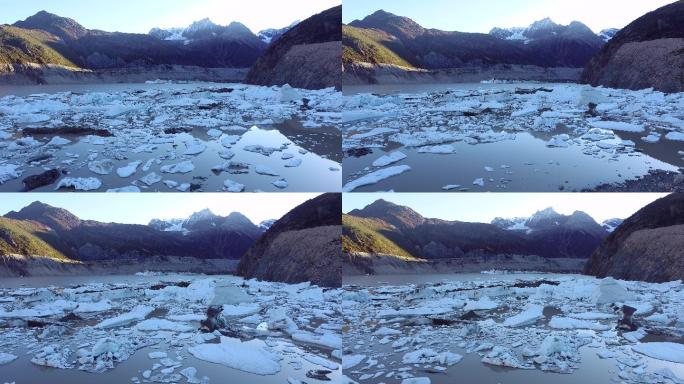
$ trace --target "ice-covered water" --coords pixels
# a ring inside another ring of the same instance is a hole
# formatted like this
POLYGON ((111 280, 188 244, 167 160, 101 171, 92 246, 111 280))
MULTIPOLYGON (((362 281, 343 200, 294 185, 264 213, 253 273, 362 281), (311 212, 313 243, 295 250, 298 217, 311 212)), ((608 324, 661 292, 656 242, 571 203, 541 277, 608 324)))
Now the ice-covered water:
POLYGON ((340 132, 337 127, 340 117, 341 93, 333 90, 308 91, 284 87, 261 87, 238 84, 151 84, 99 86, 92 88, 77 86, 69 91, 50 88, 54 93, 6 96, 0 99, 0 191, 18 191, 23 189, 22 179, 54 168, 62 172, 58 179, 36 190, 49 191, 59 187, 103 191, 120 188, 145 191, 254 191, 338 191, 341 186, 340 132))
POLYGON ((606 183, 617 183, 642 176, 651 171, 677 171, 684 163, 684 114, 684 94, 665 94, 651 90, 631 91, 597 88, 573 84, 518 83, 514 84, 471 84, 412 87, 399 93, 399 87, 379 87, 379 92, 363 89, 347 94, 343 115, 343 162, 345 190, 372 191, 384 190, 407 191, 541 191, 580 190, 606 183), (397 166, 407 168, 401 172, 391 172, 397 166), (389 155, 399 159, 392 162, 385 161, 389 155))
POLYGON ((681 383, 684 377, 684 287, 680 281, 659 284, 598 279, 581 275, 490 273, 477 277, 471 274, 457 275, 373 276, 345 278, 342 306, 348 330, 344 335, 343 367, 345 375, 363 383, 398 383, 427 377, 433 383, 473 382, 484 383, 576 383, 580 382, 681 383), (637 309, 631 321, 635 329, 618 328, 618 321, 624 317, 623 304, 637 309))
POLYGON ((65 284, 67 278, 0 279, 0 380, 21 383, 70 382, 77 383, 171 382, 196 383, 246 382, 277 383, 304 381, 314 383, 325 382, 326 378, 339 381, 342 374, 339 366, 341 353, 341 318, 337 290, 326 290, 307 284, 290 285, 242 280, 236 277, 171 274, 149 274, 143 276, 77 277, 73 283, 65 284), (226 323, 213 332, 200 331, 200 323, 210 306, 222 308, 221 319, 226 323))

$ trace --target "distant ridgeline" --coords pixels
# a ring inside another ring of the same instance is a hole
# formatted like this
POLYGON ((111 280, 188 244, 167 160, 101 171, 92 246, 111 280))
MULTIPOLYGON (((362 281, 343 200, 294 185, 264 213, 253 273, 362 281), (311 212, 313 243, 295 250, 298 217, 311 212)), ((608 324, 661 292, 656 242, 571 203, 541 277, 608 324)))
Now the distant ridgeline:
POLYGON ((399 16, 380 10, 360 20, 355 20, 348 25, 343 26, 343 60, 346 71, 355 70, 355 65, 387 65, 410 69, 434 70, 456 68, 485 68, 499 65, 508 66, 514 65, 525 66, 582 68, 602 48, 611 31, 597 35, 581 22, 573 22, 566 26, 559 25, 548 19, 538 21, 526 28, 514 28, 508 29, 494 28, 489 34, 456 32, 451 32, 434 29, 426 29, 409 18, 399 16))
POLYGON ((268 85, 282 85, 288 82, 291 86, 316 89, 339 85, 341 40, 341 7, 337 7, 281 29, 271 28, 255 34, 238 21, 225 26, 217 25, 207 19, 196 22, 186 28, 153 29, 147 34, 111 32, 87 29, 74 20, 42 11, 12 25, 0 25, 0 79, 4 82, 26 83, 61 82, 60 77, 81 75, 75 80, 83 80, 91 71, 122 76, 136 74, 138 79, 154 80, 157 72, 161 78, 195 80, 231 81, 244 79, 248 69, 257 63, 249 76, 249 83, 268 85), (222 68, 245 68, 242 72, 208 71, 222 68), (137 73, 142 68, 147 68, 147 72, 137 73), (16 79, 17 75, 23 75, 24 79, 16 79), (338 14, 339 20, 333 18, 338 14))

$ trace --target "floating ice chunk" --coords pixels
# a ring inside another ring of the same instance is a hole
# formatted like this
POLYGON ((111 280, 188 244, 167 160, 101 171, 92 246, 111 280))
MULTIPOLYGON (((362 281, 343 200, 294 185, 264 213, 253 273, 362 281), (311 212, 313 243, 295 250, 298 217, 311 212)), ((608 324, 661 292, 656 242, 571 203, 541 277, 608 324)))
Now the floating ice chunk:
POLYGON ((336 334, 330 333, 318 334, 302 331, 291 334, 293 340, 318 346, 333 349, 342 349, 342 338, 336 334))
POLYGON ((235 155, 236 154, 232 151, 227 149, 222 149, 218 151, 218 155, 223 159, 228 160, 232 159, 235 155))
POLYGON ((287 167, 297 167, 302 164, 302 160, 298 158, 295 158, 291 159, 287 162, 286 162, 284 166, 287 167))
POLYGON ((500 366, 515 368, 525 368, 532 369, 532 367, 525 366, 520 362, 513 352, 506 348, 501 346, 494 346, 491 351, 484 356, 481 360, 484 363, 500 366))
POLYGON ((396 130, 391 128, 373 128, 372 130, 362 133, 355 134, 349 137, 352 139, 358 140, 359 139, 363 139, 371 137, 385 134, 389 133, 396 132, 396 130))
POLYGON ((598 128, 621 131, 634 132, 644 132, 644 126, 642 125, 632 124, 623 122, 615 121, 594 121, 589 123, 592 127, 598 128))
POLYGON ((515 111, 511 113, 511 117, 519 117, 526 116, 537 113, 538 111, 538 107, 536 106, 530 106, 532 107, 527 107, 520 110, 515 111))
POLYGON ((570 140, 570 136, 567 134, 560 134, 552 137, 546 144, 547 147, 554 147, 565 148, 569 147, 569 145, 568 141, 570 140))
POLYGON ((650 143, 655 143, 659 141, 661 137, 661 135, 656 132, 652 132, 654 131, 650 132, 648 136, 642 137, 641 136, 641 140, 650 143))
POLYGON ((358 354, 356 355, 343 355, 342 360, 342 369, 344 370, 352 368, 357 365, 361 363, 365 358, 366 360, 366 355, 358 354))
POLYGON ((668 133, 667 133, 665 137, 666 139, 674 141, 684 141, 684 133, 680 132, 673 131, 668 133))
POLYGON ((640 328, 635 331, 622 333, 622 336, 627 340, 631 342, 636 343, 640 340, 644 338, 646 336, 646 332, 644 329, 640 328))
POLYGON ((282 178, 271 183, 279 189, 282 189, 287 188, 289 184, 288 183, 285 178, 282 178))
POLYGON ((413 377, 411 378, 407 378, 402 380, 401 384, 431 384, 431 379, 428 377, 413 377))
POLYGON ((283 152, 281 156, 281 160, 286 160, 290 159, 294 157, 294 154, 286 152, 283 152))
POLYGON ((379 336, 398 335, 402 333, 401 331, 394 329, 386 327, 382 327, 373 332, 373 335, 379 336))
POLYGON ((71 141, 67 139, 58 136, 54 136, 47 144, 49 146, 63 146, 68 144, 72 142, 71 141))
POLYGON ((396 151, 386 155, 384 155, 374 161, 372 164, 375 167, 383 167, 399 161, 407 157, 403 152, 396 151))
POLYGON ((609 325, 603 324, 593 321, 572 318, 568 317, 554 316, 549 322, 549 327, 557 329, 580 329, 603 330, 607 330, 612 327, 609 325))
POLYGON ((338 369, 339 368, 338 364, 337 364, 322 357, 314 355, 310 353, 303 354, 303 358, 307 361, 313 364, 321 366, 325 368, 333 371, 338 369))
POLYGON ((92 172, 96 173, 99 175, 109 175, 114 169, 114 162, 110 159, 103 159, 101 160, 95 160, 88 163, 88 169, 92 172))
POLYGON ((211 137, 217 138, 221 136, 223 134, 222 131, 214 128, 207 130, 207 135, 211 137))
POLYGON ((637 352, 655 359, 684 364, 684 344, 669 342, 649 342, 647 343, 642 343, 632 346, 632 349, 637 352))
POLYGON ((526 307, 523 311, 513 316, 506 319, 503 323, 504 326, 513 327, 517 327, 530 325, 535 323, 544 317, 543 312, 543 306, 531 304, 526 307))
POLYGON ((456 150, 452 145, 446 144, 447 145, 442 145, 428 146, 420 147, 418 150, 419 153, 444 154, 452 154, 456 152, 456 150))
POLYGON ((135 173, 142 162, 140 161, 129 162, 126 166, 117 169, 117 175, 120 177, 124 178, 129 177, 135 173))
POLYGON ((461 188, 461 185, 457 184, 450 184, 442 187, 443 190, 448 191, 459 188, 461 188))
POLYGON ((12 179, 15 179, 21 176, 22 171, 18 170, 19 165, 9 164, 2 164, 0 167, 0 185, 12 179))
POLYGON ((195 168, 194 164, 189 160, 188 160, 175 164, 165 165, 160 168, 161 172, 168 173, 187 173, 192 172, 195 168))
POLYGON ((185 155, 191 156, 192 155, 197 155, 205 151, 206 149, 206 145, 200 142, 194 142, 190 143, 186 143, 186 150, 182 153, 185 155))
POLYGON ((240 136, 238 135, 226 135, 220 138, 222 146, 229 148, 231 147, 240 140, 240 136))
POLYGON ((160 359, 168 357, 166 352, 158 351, 153 351, 155 352, 150 352, 148 353, 148 357, 151 359, 160 359))
POLYGON ((243 147, 244 152, 245 151, 252 152, 261 154, 268 157, 269 156, 273 153, 280 150, 279 148, 271 147, 267 147, 260 145, 248 145, 243 147))
POLYGON ((483 178, 478 178, 474 180, 472 184, 474 185, 478 185, 479 186, 484 187, 485 183, 483 178))
POLYGON ((97 302, 87 302, 79 303, 78 308, 74 309, 74 313, 84 313, 99 312, 111 310, 112 306, 109 300, 104 299, 97 302))
POLYGON ((76 190, 81 190, 86 191, 99 189, 103 183, 97 178, 92 177, 84 178, 78 178, 66 177, 61 179, 55 188, 57 190, 63 187, 69 188, 73 188, 76 190))
POLYGON ((112 338, 104 338, 97 341, 93 347, 91 351, 91 356, 96 357, 107 354, 113 354, 111 355, 117 354, 121 346, 119 342, 112 338))
POLYGON ((142 320, 154 310, 154 307, 141 305, 138 305, 129 312, 120 315, 112 318, 106 319, 95 325, 95 328, 99 328, 104 329, 113 328, 129 324, 136 321, 142 320))
POLYGON ((139 179, 142 182, 148 186, 150 186, 162 180, 162 177, 154 172, 152 172, 139 179))
POLYGON ((142 331, 155 331, 164 330, 180 332, 187 332, 191 331, 195 328, 185 323, 180 323, 171 321, 164 319, 153 318, 142 321, 137 324, 135 328, 142 331))
POLYGON ((371 185, 388 178, 399 175, 403 173, 411 170, 411 167, 407 165, 400 165, 381 169, 371 173, 349 182, 343 187, 343 192, 350 192, 357 188, 367 185, 371 185))
POLYGON ((256 303, 248 303, 244 304, 236 304, 238 305, 229 304, 223 305, 222 315, 225 317, 242 317, 258 313, 261 309, 260 305, 256 303))
POLYGON ((609 277, 601 280, 601 282, 597 290, 594 295, 596 298, 597 305, 616 303, 628 301, 631 297, 631 296, 623 286, 618 283, 615 279, 609 277))
POLYGON ((462 360, 463 356, 452 352, 447 351, 439 353, 430 348, 425 348, 407 353, 402 357, 402 362, 405 364, 438 364, 450 366, 456 364, 462 360))
POLYGON ((599 312, 584 312, 580 313, 568 313, 567 316, 578 319, 589 320, 604 320, 613 319, 617 317, 615 314, 599 312))
POLYGON ((16 359, 17 359, 17 356, 9 353, 0 352, 0 365, 4 365, 10 363, 16 359))
POLYGON ((476 301, 468 300, 463 310, 466 311, 475 310, 489 310, 494 309, 498 307, 498 303, 485 296, 476 301))
POLYGON ((243 192, 245 188, 245 185, 229 179, 224 180, 224 190, 228 192, 243 192))
POLYGON ((257 165, 255 168, 255 172, 262 175, 276 176, 280 176, 278 175, 280 174, 273 170, 269 167, 264 165, 257 165))
POLYGON ((187 367, 178 372, 187 379, 187 383, 190 384, 198 384, 203 383, 201 379, 197 378, 197 369, 193 367, 187 367))
POLYGON ((201 344, 188 348, 189 353, 196 358, 214 363, 219 364, 250 373, 262 375, 272 375, 281 371, 280 361, 280 356, 274 352, 266 350, 266 345, 263 341, 256 339, 244 342, 235 338, 230 338, 222 336, 220 344, 201 344))
POLYGON ((130 185, 132 186, 126 186, 124 187, 107 189, 106 192, 111 193, 134 193, 141 192, 140 188, 136 187, 138 186, 130 185))

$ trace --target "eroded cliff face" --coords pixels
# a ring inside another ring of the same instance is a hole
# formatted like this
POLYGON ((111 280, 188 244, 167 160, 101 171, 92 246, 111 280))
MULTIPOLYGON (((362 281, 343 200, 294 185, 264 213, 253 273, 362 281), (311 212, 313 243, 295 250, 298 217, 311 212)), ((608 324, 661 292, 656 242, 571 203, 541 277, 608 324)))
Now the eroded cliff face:
POLYGON ((238 267, 238 274, 246 278, 255 278, 265 280, 295 283, 309 281, 315 285, 337 287, 341 286, 342 249, 341 244, 342 227, 341 222, 341 194, 329 193, 307 201, 289 212, 274 224, 247 252, 242 258, 238 267))
POLYGON ((684 193, 673 193, 648 205, 623 222, 592 255, 585 268, 584 273, 601 277, 610 276, 621 279, 638 280, 653 282, 660 282, 684 279, 684 193))
POLYGON ((284 34, 270 46, 251 68, 246 79, 247 83, 262 85, 281 85, 288 84, 294 88, 319 89, 331 87, 341 88, 341 54, 342 50, 341 39, 341 5, 313 16, 299 24, 284 34))
POLYGON ((590 62, 583 72, 582 81, 595 86, 599 85, 617 88, 640 89, 652 87, 663 92, 680 92, 684 90, 684 1, 679 1, 658 9, 639 18, 617 33, 590 62))

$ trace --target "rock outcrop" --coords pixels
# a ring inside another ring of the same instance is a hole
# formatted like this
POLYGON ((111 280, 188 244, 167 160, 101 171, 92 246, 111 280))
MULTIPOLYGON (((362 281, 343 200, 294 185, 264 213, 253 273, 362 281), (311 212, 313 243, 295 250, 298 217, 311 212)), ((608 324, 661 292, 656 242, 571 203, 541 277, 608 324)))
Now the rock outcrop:
POLYGON ((314 89, 333 87, 341 89, 341 62, 342 42, 341 21, 342 9, 340 5, 306 19, 278 38, 254 64, 247 75, 246 82, 261 85, 281 85, 288 84, 292 87, 314 89))
POLYGON ((341 245, 341 194, 329 193, 308 201, 293 209, 270 227, 263 236, 244 255, 238 267, 238 274, 246 278, 253 278, 290 283, 296 283, 308 281, 321 286, 340 287, 341 283, 342 250, 341 245))
POLYGON ((684 92, 684 1, 680 0, 642 16, 617 33, 587 65, 581 78, 583 82, 596 86, 600 85, 608 87, 634 89, 652 88, 665 92, 684 92))
POLYGON ((602 277, 610 276, 621 279, 638 280, 653 282, 662 282, 680 279, 684 280, 684 193, 673 193, 646 206, 633 215, 616 228, 600 247, 593 253, 584 270, 586 274, 602 277))

